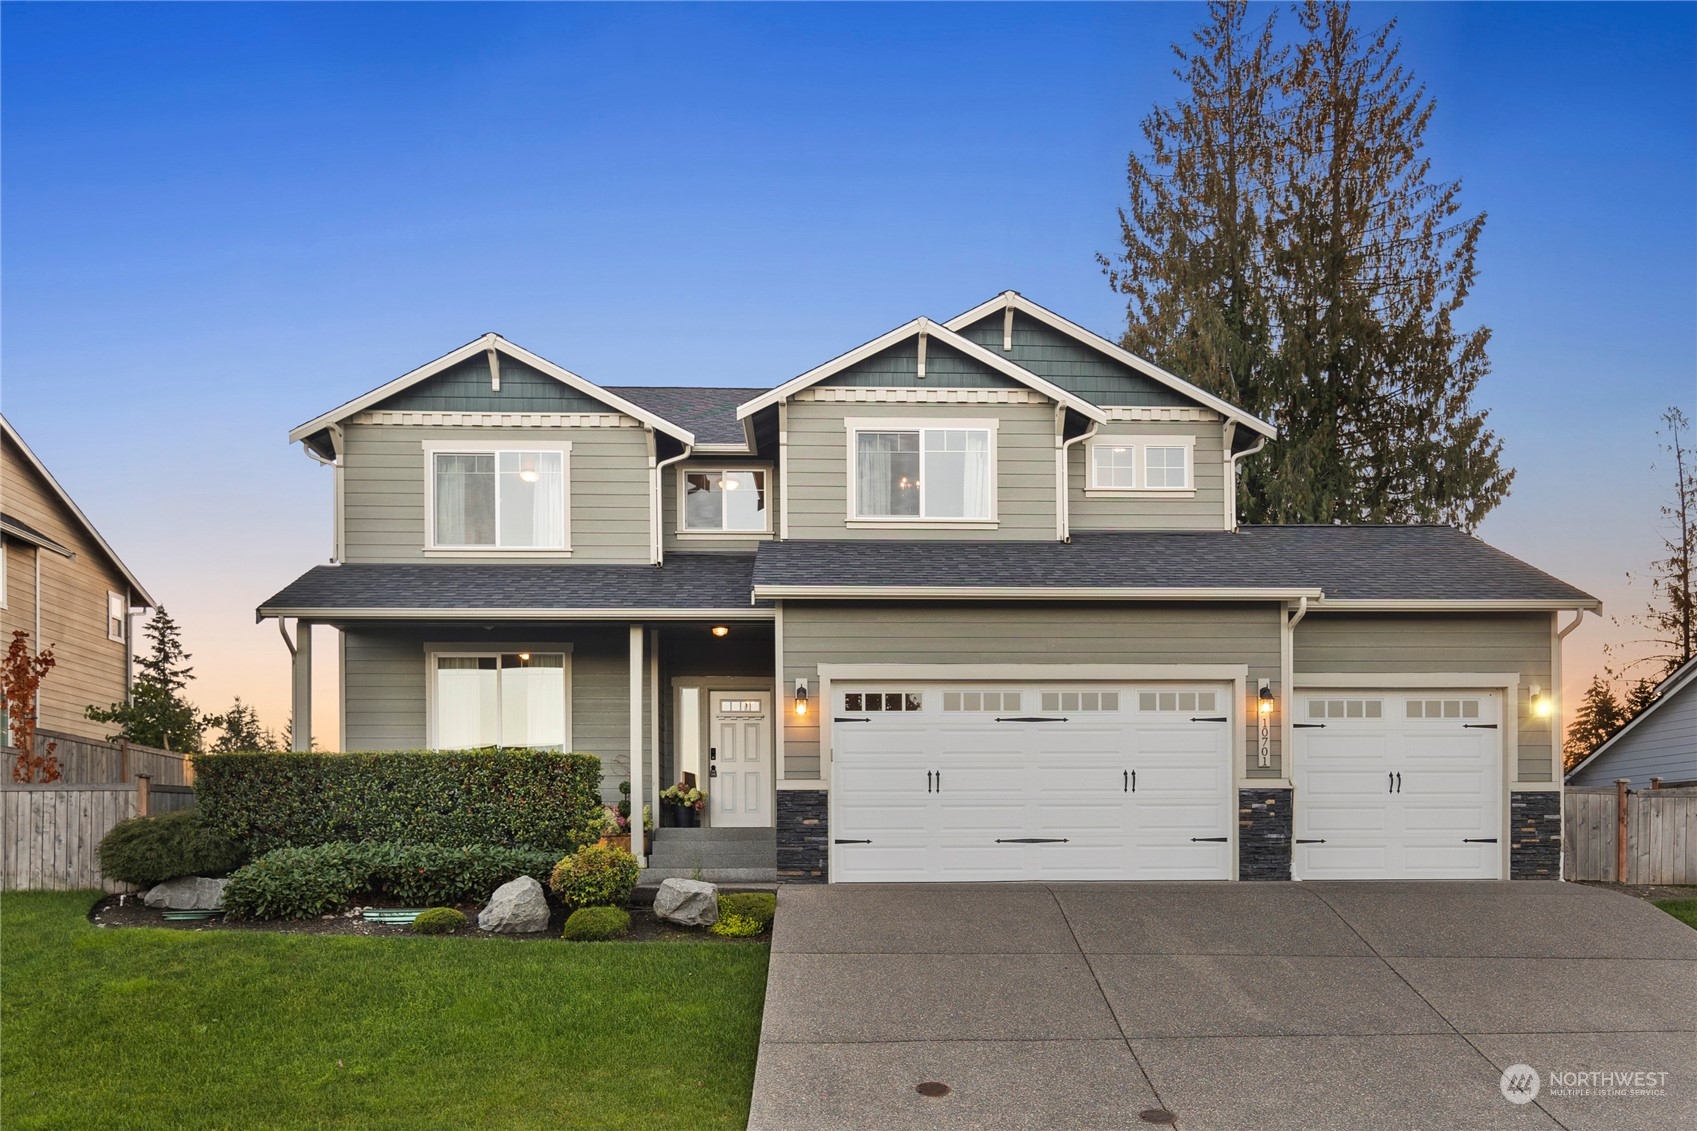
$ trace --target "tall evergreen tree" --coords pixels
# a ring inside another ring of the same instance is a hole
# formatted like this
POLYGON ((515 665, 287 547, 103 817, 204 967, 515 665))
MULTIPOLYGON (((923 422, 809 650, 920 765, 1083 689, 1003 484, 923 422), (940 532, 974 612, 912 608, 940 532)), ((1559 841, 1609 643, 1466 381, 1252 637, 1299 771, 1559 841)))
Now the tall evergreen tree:
MULTIPOLYGON (((1632 646, 1648 646, 1648 653, 1621 665, 1622 672, 1646 666, 1657 683, 1697 655, 1697 454, 1687 445, 1692 423, 1678 407, 1670 407, 1661 415, 1660 446, 1673 481, 1670 498, 1659 510, 1666 524, 1661 538, 1666 556, 1651 562, 1649 576, 1651 595, 1645 608, 1626 622, 1649 631, 1648 638, 1632 642, 1632 646)), ((1621 649, 1610 648, 1611 655, 1621 649)))
POLYGON ((1625 723, 1627 718, 1612 689, 1601 675, 1595 675, 1584 693, 1568 728, 1564 751, 1564 768, 1569 769, 1581 762, 1625 723))
POLYGON ((208 721, 210 725, 220 728, 222 732, 209 748, 213 753, 236 752, 272 752, 278 749, 277 736, 262 727, 256 709, 242 701, 238 695, 229 711, 208 721))
POLYGON ((1640 678, 1629 685, 1622 703, 1623 720, 1629 721, 1649 707, 1657 697, 1656 685, 1647 678, 1640 678))
POLYGON ((187 698, 185 692, 194 670, 186 662, 192 657, 184 651, 178 627, 162 605, 148 622, 145 631, 151 642, 150 653, 137 661, 138 672, 128 701, 101 708, 90 705, 84 714, 93 721, 118 724, 118 731, 108 737, 112 740, 123 739, 142 745, 185 752, 200 752, 203 730, 217 719, 203 715, 187 698))
POLYGON ((1290 52, 1277 48, 1272 19, 1249 35, 1240 3, 1216 3, 1194 53, 1179 52, 1187 95, 1176 107, 1157 109, 1142 124, 1150 155, 1128 162, 1129 208, 1122 210, 1122 250, 1110 280, 1129 299, 1126 345, 1280 425, 1281 437, 1244 467, 1243 518, 1271 522, 1451 522, 1471 530, 1506 494, 1513 472, 1501 465, 1501 444, 1471 400, 1488 367, 1486 328, 1458 329, 1455 319, 1474 282, 1483 215, 1462 216, 1459 182, 1436 181, 1421 150, 1434 103, 1399 61, 1394 23, 1365 35, 1351 22, 1349 4, 1310 0, 1297 10, 1300 40, 1290 52), (1235 157, 1235 177, 1219 167, 1235 157))

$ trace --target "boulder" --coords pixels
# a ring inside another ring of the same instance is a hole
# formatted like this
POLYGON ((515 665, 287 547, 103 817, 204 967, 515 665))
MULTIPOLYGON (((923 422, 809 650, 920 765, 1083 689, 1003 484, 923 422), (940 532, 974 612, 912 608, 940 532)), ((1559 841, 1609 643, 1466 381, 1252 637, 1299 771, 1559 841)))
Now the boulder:
POLYGON ((497 888, 478 917, 478 927, 482 930, 495 933, 530 933, 544 931, 549 927, 550 911, 543 887, 533 876, 522 876, 497 888))
POLYGON ((143 899, 145 907, 168 910, 222 910, 222 899, 227 880, 198 877, 182 877, 158 884, 145 893, 143 899))
POLYGON ((715 884, 701 881, 669 878, 662 881, 656 894, 653 909, 657 918, 688 926, 701 927, 710 926, 718 922, 717 889, 715 884))

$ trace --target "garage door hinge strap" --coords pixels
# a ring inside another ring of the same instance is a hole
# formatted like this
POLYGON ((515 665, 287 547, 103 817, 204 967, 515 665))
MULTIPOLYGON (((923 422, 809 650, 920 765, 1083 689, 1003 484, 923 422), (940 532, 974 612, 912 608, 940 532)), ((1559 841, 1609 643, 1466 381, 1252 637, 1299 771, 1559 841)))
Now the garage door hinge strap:
POLYGON ((845 839, 839 838, 834 840, 833 843, 838 844, 869 844, 874 843, 869 839, 845 839))
POLYGON ((1020 717, 997 717, 994 721, 1001 722, 1033 723, 1056 722, 1068 722, 1067 717, 1050 717, 1022 716, 1020 717))
POLYGON ((1463 838, 1463 843, 1497 843, 1499 838, 1463 838))
POLYGON ((1189 721, 1196 722, 1229 722, 1228 717, 1222 716, 1214 716, 1212 717, 1192 717, 1189 721))
POLYGON ((1298 729, 1325 729, 1326 724, 1320 724, 1296 722, 1292 724, 1293 728, 1298 729))
POLYGON ((835 717, 832 722, 839 723, 862 722, 867 722, 872 721, 868 718, 860 717, 835 717))
POLYGON ((1296 844, 1327 843, 1324 838, 1310 839, 1296 838, 1294 842, 1296 844))
POLYGON ((1222 836, 1220 837, 1195 837, 1191 838, 1191 842, 1211 842, 1226 843, 1229 838, 1222 836))
POLYGON ((1497 724, 1462 724, 1464 729, 1497 729, 1497 724))
POLYGON ((1042 843, 1067 843, 1069 838, 998 838, 997 843, 1035 844, 1042 843))

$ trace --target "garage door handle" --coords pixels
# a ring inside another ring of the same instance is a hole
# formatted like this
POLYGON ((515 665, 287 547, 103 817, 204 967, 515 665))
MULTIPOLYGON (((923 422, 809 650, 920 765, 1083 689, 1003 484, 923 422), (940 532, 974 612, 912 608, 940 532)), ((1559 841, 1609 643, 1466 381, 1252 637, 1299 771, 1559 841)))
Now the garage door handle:
POLYGON ((1402 790, 1402 776, 1400 772, 1396 772, 1396 792, 1400 794, 1402 790))
POLYGON ((994 721, 1001 722, 1032 723, 1059 722, 1068 722, 1067 717, 1053 717, 1021 716, 1019 717, 997 717, 994 721))
POLYGON ((998 838, 997 843, 1035 844, 1042 843, 1067 843, 1069 838, 998 838))
POLYGON ((1192 717, 1189 721, 1196 722, 1228 722, 1229 718, 1225 716, 1214 716, 1212 717, 1192 717))
POLYGON ((933 774, 929 770, 927 773, 927 790, 928 794, 933 793, 933 774))
POLYGON ((1498 724, 1462 724, 1464 729, 1497 729, 1498 724))
POLYGON ((1387 792, 1390 793, 1395 792, 1395 774, 1392 772, 1387 772, 1387 792))
POLYGON ((869 844, 874 843, 869 839, 846 839, 838 838, 833 841, 834 844, 869 844))
POLYGON ((1497 843, 1499 838, 1463 838, 1463 843, 1497 843))
POLYGON ((1224 843, 1228 842, 1228 837, 1222 836, 1218 837, 1195 837, 1191 838, 1191 842, 1213 842, 1224 843))
POLYGON ((1293 843, 1298 844, 1326 843, 1325 838, 1309 839, 1298 838, 1293 843))

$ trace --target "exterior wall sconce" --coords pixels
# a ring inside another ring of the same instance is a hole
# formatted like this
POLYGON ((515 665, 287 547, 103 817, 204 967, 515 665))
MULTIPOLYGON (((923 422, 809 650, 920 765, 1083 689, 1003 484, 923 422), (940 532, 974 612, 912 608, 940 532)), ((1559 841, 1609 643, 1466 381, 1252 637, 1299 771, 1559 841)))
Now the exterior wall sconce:
POLYGON ((799 718, 807 716, 809 709, 809 692, 807 679, 797 679, 794 692, 794 713, 799 718))
POLYGON ((1260 679, 1257 694, 1258 735, 1257 764, 1260 768, 1271 766, 1271 722, 1275 704, 1275 698, 1268 679, 1260 679))
POLYGON ((715 625, 710 630, 713 636, 722 638, 728 635, 729 630, 728 626, 720 625, 715 625))
POLYGON ((1553 708, 1551 697, 1543 693, 1543 689, 1538 685, 1531 685, 1530 690, 1530 707, 1532 715, 1538 718, 1550 718, 1553 708))

